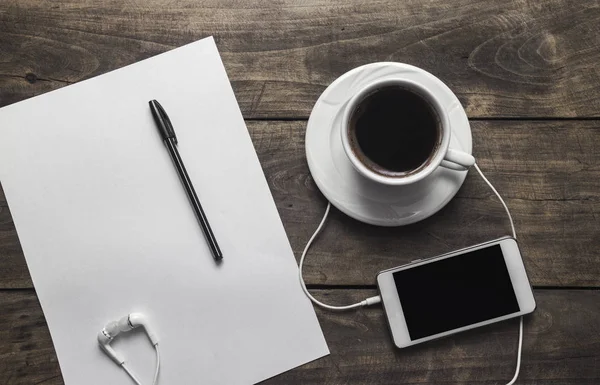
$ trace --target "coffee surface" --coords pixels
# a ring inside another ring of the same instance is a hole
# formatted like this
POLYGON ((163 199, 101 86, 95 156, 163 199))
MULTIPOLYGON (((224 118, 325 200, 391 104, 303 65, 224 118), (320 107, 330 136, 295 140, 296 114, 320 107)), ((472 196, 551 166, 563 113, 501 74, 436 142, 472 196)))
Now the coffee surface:
POLYGON ((407 174, 419 169, 433 156, 439 144, 441 131, 440 120, 436 112, 429 102, 413 91, 399 86, 389 86, 375 90, 366 96, 358 105, 350 118, 349 129, 350 138, 354 152, 362 162, 374 171, 386 175, 407 174))

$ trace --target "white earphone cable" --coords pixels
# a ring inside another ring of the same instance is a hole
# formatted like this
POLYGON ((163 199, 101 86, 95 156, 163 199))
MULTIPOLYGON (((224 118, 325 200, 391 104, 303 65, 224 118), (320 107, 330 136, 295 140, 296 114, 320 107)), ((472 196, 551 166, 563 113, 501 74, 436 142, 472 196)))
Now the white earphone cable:
POLYGON ((302 288, 307 297, 315 304, 326 309, 340 311, 353 309, 374 304, 381 302, 381 297, 379 296, 371 297, 358 303, 344 306, 336 306, 323 303, 318 300, 309 293, 303 278, 303 264, 307 253, 314 240, 320 233, 326 221, 332 204, 328 202, 324 215, 319 225, 307 243, 302 253, 299 263, 299 277, 302 288))
POLYGON ((158 381, 158 379, 160 368, 160 356, 158 344, 157 344, 153 347, 155 347, 156 355, 156 366, 154 378, 153 383, 153 385, 156 385, 158 381))
POLYGON ((137 378, 127 367, 124 363, 121 366, 124 370, 129 376, 137 385, 141 385, 141 383, 137 378))
MULTIPOLYGON (((473 166, 482 178, 495 194, 503 206, 508 216, 510 223, 513 237, 516 239, 517 238, 513 220, 510 212, 506 204, 501 196, 488 179, 484 175, 476 163, 473 166)), ((516 381, 518 377, 520 370, 522 352, 523 334, 523 318, 521 315, 519 322, 519 334, 517 356, 517 363, 514 376, 511 380, 507 385, 513 385, 516 381)))
MULTIPOLYGON (((158 345, 157 343, 154 347, 155 348, 156 356, 156 364, 154 377, 153 381, 153 385, 156 385, 158 380, 159 373, 160 367, 160 355, 158 345)), ((136 385, 142 385, 140 381, 127 366, 126 366, 124 362, 121 366, 129 377, 134 381, 136 385)))
POLYGON ((519 375, 521 363, 522 350, 523 338, 523 316, 521 316, 519 322, 519 338, 518 343, 517 362, 514 376, 511 380, 507 385, 513 385, 516 381, 519 375))
MULTIPOLYGON (((299 263, 299 277, 302 289, 308 298, 315 304, 325 309, 343 311, 371 305, 381 302, 381 297, 377 296, 371 297, 358 303, 344 306, 335 306, 322 303, 310 294, 303 278, 303 264, 307 253, 316 237, 320 234, 328 216, 332 204, 328 202, 323 218, 315 231, 308 241, 302 253, 299 263)), ((473 166, 485 182, 495 194, 504 208, 508 216, 510 223, 513 237, 516 239, 516 232, 511 214, 505 202, 498 192, 485 176, 476 163, 473 166)), ((507 385, 513 385, 518 377, 520 370, 522 352, 523 330, 523 318, 521 315, 519 326, 519 333, 517 357, 517 363, 514 376, 507 385)))
POLYGON ((491 189, 495 194, 504 208, 506 212, 509 219, 513 238, 517 238, 514 224, 513 219, 509 210, 506 204, 501 196, 491 183, 484 175, 478 166, 476 162, 473 166, 485 182, 491 189))

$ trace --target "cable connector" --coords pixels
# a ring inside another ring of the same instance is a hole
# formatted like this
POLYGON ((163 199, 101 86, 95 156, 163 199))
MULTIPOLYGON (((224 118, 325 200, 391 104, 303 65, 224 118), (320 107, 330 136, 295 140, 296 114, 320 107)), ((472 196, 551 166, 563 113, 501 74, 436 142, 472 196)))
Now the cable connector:
POLYGON ((316 305, 325 309, 336 311, 343 311, 373 305, 381 302, 381 296, 375 296, 354 304, 343 306, 339 306, 329 305, 321 302, 311 295, 307 288, 303 278, 303 266, 306 255, 312 243, 321 231, 326 221, 332 204, 328 202, 324 215, 318 227, 308 241, 302 253, 299 263, 299 279, 302 289, 307 297, 316 305))
POLYGON ((369 306, 374 305, 382 302, 381 296, 375 296, 373 297, 367 298, 367 299, 361 302, 361 306, 369 306))

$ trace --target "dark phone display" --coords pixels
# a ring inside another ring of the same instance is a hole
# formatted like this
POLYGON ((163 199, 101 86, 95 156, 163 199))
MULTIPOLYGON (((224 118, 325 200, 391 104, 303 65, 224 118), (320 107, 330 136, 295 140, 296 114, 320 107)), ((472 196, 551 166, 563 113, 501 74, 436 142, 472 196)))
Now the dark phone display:
POLYGON ((495 245, 485 248, 393 273, 395 283, 411 340, 415 340, 521 311, 520 310, 500 245, 495 245))

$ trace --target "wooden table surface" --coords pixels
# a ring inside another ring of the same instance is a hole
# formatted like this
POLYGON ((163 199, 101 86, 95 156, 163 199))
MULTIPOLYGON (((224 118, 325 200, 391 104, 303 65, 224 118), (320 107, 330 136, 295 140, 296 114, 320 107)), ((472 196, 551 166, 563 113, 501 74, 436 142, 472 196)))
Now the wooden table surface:
MULTIPOLYGON (((321 218, 326 202, 309 174, 304 152, 304 133, 311 108, 326 86, 349 69, 375 61, 396 61, 416 65, 438 76, 455 92, 466 109, 473 129, 474 153, 482 169, 505 198, 512 211, 525 260, 538 304, 537 312, 526 318, 520 384, 600 384, 600 100, 600 8, 598 2, 459 0, 446 1, 282 0, 273 1, 197 0, 62 0, 52 1, 0 1, 0 106, 9 104, 98 75, 210 35, 214 35, 292 245, 297 257, 321 218)), ((379 307, 345 313, 317 312, 332 355, 264 382, 270 384, 504 384, 514 375, 518 322, 513 320, 405 350, 394 349, 379 307)), ((306 263, 306 279, 317 296, 332 302, 347 303, 375 294, 374 275, 380 270, 509 234, 509 225, 503 209, 478 176, 471 172, 455 199, 434 216, 418 224, 396 228, 380 228, 362 224, 335 210, 306 263)), ((0 384, 63 384, 50 336, 29 274, 5 197, 0 191, 0 384)))

